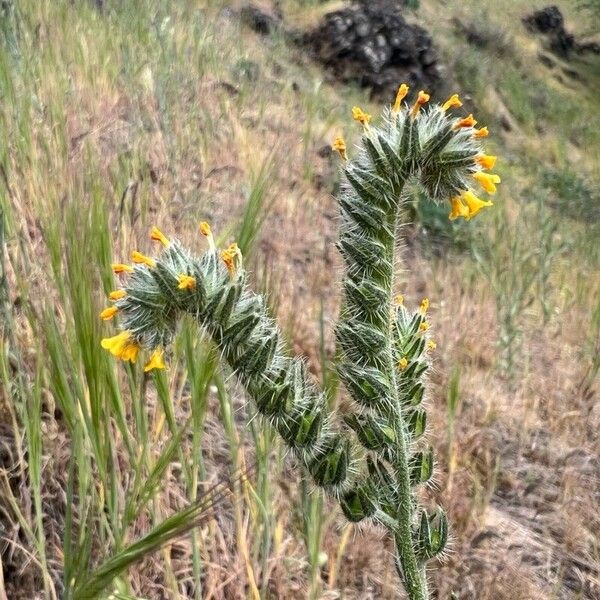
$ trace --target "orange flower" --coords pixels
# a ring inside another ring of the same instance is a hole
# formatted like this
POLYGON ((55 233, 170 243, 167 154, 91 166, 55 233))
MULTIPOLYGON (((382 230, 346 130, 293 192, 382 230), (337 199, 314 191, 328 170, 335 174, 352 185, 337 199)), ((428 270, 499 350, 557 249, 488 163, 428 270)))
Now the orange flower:
POLYGON ((346 144, 344 140, 341 136, 337 136, 334 141, 331 148, 339 153, 343 160, 347 161, 348 159, 346 151, 346 144))
POLYGON ((117 290, 110 292, 108 298, 112 301, 116 301, 121 299, 125 297, 127 294, 125 290, 119 289, 121 290, 117 290))
POLYGON ((408 361, 406 357, 402 357, 398 362, 398 366, 400 370, 404 370, 406 369, 408 365, 408 361))
POLYGON ((134 270, 132 266, 124 264, 118 263, 111 265, 114 273, 117 274, 128 272, 133 272, 134 270))
POLYGON ((469 114, 467 117, 460 119, 455 123, 454 128, 456 129, 463 128, 474 127, 477 122, 474 118, 472 114, 469 114))
POLYGON ((491 206, 494 204, 490 201, 484 201, 480 199, 474 194, 470 191, 464 191, 461 197, 467 205, 468 210, 468 214, 465 218, 468 220, 477 215, 482 208, 491 206))
POLYGON ((360 107, 354 106, 352 109, 352 118, 360 123, 365 127, 367 127, 371 119, 372 118, 370 114, 364 112, 360 107))
POLYGON ((477 172, 473 174, 474 179, 484 188, 484 190, 491 194, 495 194, 496 190, 496 185, 494 184, 500 183, 501 180, 499 176, 495 174, 490 174, 481 172, 477 172))
POLYGON ((144 368, 144 372, 148 372, 154 369, 165 369, 166 367, 164 360, 164 350, 161 348, 157 348, 153 353, 144 368))
POLYGON ((123 331, 117 335, 109 338, 105 338, 101 340, 101 346, 109 351, 115 356, 124 360, 128 360, 135 363, 140 346, 135 340, 132 340, 131 331, 123 331))
POLYGON ((409 91, 409 87, 406 83, 402 83, 399 88, 397 94, 393 108, 392 107, 393 112, 399 112, 401 107, 402 102, 407 95, 409 91))
POLYGON ((475 159, 478 164, 484 169, 490 169, 494 168, 497 160, 497 156, 490 155, 480 154, 475 159))
POLYGON ((444 112, 451 108, 457 107, 457 108, 462 106, 462 103, 459 98, 458 94, 454 94, 442 105, 442 109, 444 112))
POLYGON ((105 308, 100 314, 99 313, 100 318, 106 321, 110 320, 115 316, 118 311, 118 307, 113 306, 105 308))
POLYGON ((196 279, 192 276, 184 274, 180 274, 178 277, 179 284, 178 285, 178 289, 187 289, 189 290, 195 288, 196 284, 196 279))
POLYGON ((225 264, 231 276, 235 274, 237 266, 241 264, 242 255, 236 243, 234 242, 225 250, 221 252, 221 257, 225 264))
POLYGON ((489 135, 489 131, 487 127, 488 126, 480 128, 473 133, 473 137, 478 138, 483 138, 488 136, 489 135))
POLYGON ((144 264, 150 267, 156 267, 156 262, 152 258, 148 257, 137 251, 132 251, 132 259, 134 263, 139 264, 144 264))
POLYGON ((411 110, 411 117, 416 118, 421 106, 427 103, 430 99, 430 95, 421 90, 419 91, 417 99, 414 104, 411 110))
POLYGON ((469 216, 469 211, 468 207, 462 201, 460 197, 453 197, 451 200, 451 211, 449 215, 449 220, 454 220, 459 217, 468 218, 469 216))
POLYGON ((151 230, 151 232, 150 236, 153 241, 158 241, 165 247, 169 246, 169 241, 163 233, 155 226, 153 226, 151 230))

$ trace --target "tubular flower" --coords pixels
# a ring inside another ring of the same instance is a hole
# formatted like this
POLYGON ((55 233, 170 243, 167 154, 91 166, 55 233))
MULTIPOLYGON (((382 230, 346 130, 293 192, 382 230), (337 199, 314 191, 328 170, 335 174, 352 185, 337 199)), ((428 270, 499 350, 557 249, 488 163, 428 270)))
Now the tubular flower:
POLYGON ((501 180, 499 176, 495 174, 489 174, 481 172, 477 172, 473 174, 474 179, 482 186, 485 191, 491 194, 495 194, 496 190, 496 185, 494 184, 500 183, 501 180))
POLYGON ((462 201, 460 197, 453 197, 451 200, 451 211, 449 215, 449 220, 454 220, 459 217, 469 218, 469 209, 462 201))
POLYGON ((165 247, 167 247, 170 243, 166 236, 155 226, 153 226, 151 230, 150 238, 154 241, 158 241, 165 247))
POLYGON ((408 365, 408 361, 406 357, 402 357, 398 362, 398 366, 400 370, 404 370, 406 369, 408 365))
POLYGON ((484 169, 490 169, 494 168, 497 160, 497 156, 481 154, 476 157, 476 162, 484 169))
POLYGON ((434 351, 437 347, 436 341, 429 339, 426 346, 428 351, 434 351))
POLYGON ((465 218, 468 220, 477 215, 482 208, 492 206, 494 202, 488 201, 484 201, 480 199, 471 192, 469 191, 464 191, 461 197, 466 204, 468 209, 468 214, 465 218))
POLYGON ((343 160, 347 161, 348 159, 346 151, 346 144, 344 140, 341 136, 337 136, 334 141, 331 148, 339 153, 343 160))
POLYGON ((360 123, 365 127, 367 127, 371 119, 372 118, 370 114, 364 112, 360 107, 354 106, 352 109, 352 118, 360 123))
POLYGON ((110 306, 112 307, 108 307, 101 311, 99 315, 101 319, 107 321, 112 319, 118 311, 118 308, 114 306, 110 306))
POLYGON ((150 358, 148 362, 144 367, 144 372, 148 372, 155 369, 167 369, 164 360, 164 350, 161 348, 157 348, 153 353, 150 358))
POLYGON ((109 300, 114 301, 120 300, 120 299, 124 298, 127 294, 125 290, 119 289, 121 290, 117 290, 110 292, 108 296, 109 300))
POLYGON ((472 114, 470 114, 466 117, 458 120, 454 126, 455 129, 473 127, 475 126, 477 122, 474 118, 472 114))
POLYGON ((424 298, 421 303, 420 308, 421 315, 422 314, 426 314, 429 308, 430 304, 430 302, 428 298, 424 298))
POLYGON ((139 351, 139 345, 134 339, 132 341, 131 332, 127 331, 124 331, 115 336, 108 338, 101 339, 101 346, 115 356, 123 360, 128 360, 133 363, 135 362, 139 351))
POLYGON ((428 330, 430 326, 428 322, 426 321, 424 321, 420 324, 419 329, 422 332, 424 332, 428 330))
POLYGON ((206 221, 200 222, 199 228, 200 232, 203 236, 207 238, 209 245, 210 250, 213 251, 216 249, 214 239, 210 225, 206 221))
POLYGON ((480 128, 473 133, 473 137, 478 138, 483 138, 488 136, 489 135, 489 131, 487 127, 488 126, 480 128))
POLYGON ((404 302, 404 296, 400 294, 397 294, 394 298, 394 303, 399 306, 403 304, 404 302))
POLYGON ((196 284, 196 279, 192 276, 184 274, 180 274, 178 277, 179 284, 178 285, 178 289, 186 289, 190 290, 195 288, 196 284))
POLYGON ((430 95, 421 90, 419 91, 417 99, 414 104, 411 110, 411 117, 416 118, 421 106, 427 103, 430 99, 430 95))
POLYGON ((134 271, 133 267, 129 265, 118 263, 111 265, 114 273, 117 274, 128 272, 129 273, 134 271))
POLYGON ((242 256, 240 251, 236 243, 234 242, 225 250, 221 252, 221 257, 225 264, 231 276, 235 274, 237 266, 241 266, 241 260, 242 256))
POLYGON ((139 264, 144 264, 150 267, 156 267, 156 262, 152 258, 148 257, 137 251, 132 251, 132 259, 134 263, 139 264))
POLYGON ((462 106, 462 103, 459 98, 458 94, 454 94, 442 105, 442 109, 444 112, 451 108, 457 108, 462 106))
POLYGON ((401 107, 402 102, 407 95, 409 91, 409 87, 406 83, 402 83, 399 88, 396 97, 392 110, 395 112, 399 112, 401 107))

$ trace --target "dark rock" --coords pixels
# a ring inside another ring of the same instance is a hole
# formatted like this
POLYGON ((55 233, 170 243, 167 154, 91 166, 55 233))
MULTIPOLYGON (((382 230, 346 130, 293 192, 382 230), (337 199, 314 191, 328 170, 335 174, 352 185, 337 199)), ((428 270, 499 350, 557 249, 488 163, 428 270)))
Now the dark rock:
POLYGON ((330 69, 336 78, 344 82, 354 81, 365 87, 370 87, 375 94, 385 94, 388 99, 394 96, 400 82, 405 82, 416 88, 425 88, 431 92, 443 92, 445 88, 442 78, 443 69, 429 33, 420 26, 408 24, 399 11, 397 2, 390 0, 378 0, 354 5, 326 14, 319 26, 305 35, 303 41, 310 48, 316 59, 330 69))
POLYGON ((256 32, 263 35, 267 35, 281 27, 282 21, 282 16, 278 13, 271 14, 263 9, 251 4, 241 7, 240 14, 241 20, 244 23, 256 32))
POLYGON ((566 31, 564 25, 564 19, 560 9, 556 6, 548 6, 533 13, 523 18, 524 25, 532 32, 545 34, 548 38, 550 48, 554 53, 563 58, 568 58, 572 51, 576 49, 575 37, 566 31))

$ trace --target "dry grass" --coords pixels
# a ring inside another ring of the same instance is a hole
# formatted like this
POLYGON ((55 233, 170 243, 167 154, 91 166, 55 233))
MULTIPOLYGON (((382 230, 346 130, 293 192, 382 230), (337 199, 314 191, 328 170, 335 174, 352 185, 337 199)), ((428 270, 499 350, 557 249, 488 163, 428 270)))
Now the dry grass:
MULTIPOLYGON (((316 376, 322 376, 320 322, 336 320, 340 263, 336 252, 335 159, 317 153, 340 130, 351 136, 348 110, 360 94, 321 85, 319 70, 278 38, 262 39, 243 29, 216 5, 199 14, 194 3, 149 2, 147 17, 132 22, 86 8, 31 1, 20 6, 23 54, 13 56, 4 48, 1 73, 12 73, 14 90, 0 110, 5 147, 0 157, 6 176, 1 199, 6 218, 6 285, 11 322, 0 328, 6 373, 0 393, 0 484, 8 483, 26 521, 34 523, 36 513, 21 402, 34 402, 15 393, 8 381, 39 391, 41 440, 40 469, 44 558, 35 544, 41 532, 28 536, 9 500, 0 500, 0 600, 51 598, 51 588, 61 591, 66 492, 72 438, 55 396, 43 322, 49 313, 55 315, 74 374, 85 373, 72 323, 79 301, 72 289, 82 284, 91 290, 90 314, 98 312, 107 276, 106 256, 87 266, 78 284, 66 266, 79 233, 65 233, 97 205, 108 217, 99 234, 113 239, 112 255, 124 259, 133 248, 148 250, 147 229, 154 223, 197 248, 196 222, 207 218, 227 242, 238 229, 255 173, 271 157, 267 200, 272 201, 252 262, 257 285, 268 282, 280 322, 298 351, 308 356, 316 376), (251 63, 259 74, 244 78, 238 69, 251 63), (44 568, 54 582, 43 591, 44 568)), ((408 303, 429 295, 439 352, 431 393, 431 437, 438 459, 438 480, 432 495, 449 510, 454 545, 442 565, 431 569, 436 597, 491 599, 594 598, 600 596, 599 445, 600 413, 597 397, 598 316, 599 270, 585 252, 593 242, 578 225, 559 214, 561 236, 574 242, 552 267, 551 282, 552 316, 544 327, 538 303, 526 308, 519 321, 523 337, 517 376, 510 381, 498 368, 498 315, 494 295, 469 253, 431 259, 414 244, 407 249, 400 279, 408 303), (460 370, 460 403, 449 456, 446 396, 452 369, 460 370)), ((324 534, 305 533, 299 479, 277 444, 261 436, 267 450, 262 466, 269 482, 268 518, 263 520, 255 482, 224 502, 194 537, 185 536, 131 568, 122 582, 130 592, 149 599, 194 597, 193 546, 199 548, 203 599, 272 598, 396 598, 396 575, 378 530, 348 525, 330 505, 316 512, 324 534), (312 542, 320 549, 316 567, 307 549, 312 542), (266 555, 260 547, 265 531, 270 544, 266 555)), ((505 186, 497 199, 517 215, 520 199, 541 165, 559 167, 572 154, 562 146, 571 124, 562 120, 537 133, 512 131, 496 139, 505 186)), ((238 440, 231 440, 216 387, 209 389, 201 438, 200 489, 256 457, 252 435, 245 425, 252 415, 235 385, 227 396, 238 440)), ((533 64, 532 77, 548 81, 549 94, 581 100, 580 122, 593 117, 593 87, 556 82, 536 61, 538 43, 519 30, 522 2, 502 0, 502 15, 489 13, 498 27, 508 27, 523 68, 533 64)), ((181 462, 192 459, 193 439, 187 431, 180 456, 170 464, 150 505, 125 532, 130 541, 189 501, 191 492, 181 462)), ((149 463, 155 462, 172 436, 153 385, 130 391, 123 369, 110 366, 122 389, 128 420, 134 420, 134 403, 143 400, 149 426, 149 463)), ((169 390, 179 425, 189 416, 194 395, 186 381, 189 365, 181 348, 169 375, 169 390)), ((439 39, 452 40, 451 15, 469 11, 471 3, 449 4, 447 19, 438 19, 440 2, 424 2, 421 16, 439 39)), ((574 164, 580 174, 590 173, 600 150, 591 131, 574 164)), ((115 486, 122 502, 130 473, 122 438, 113 427, 120 479, 115 486)), ((100 557, 112 539, 103 523, 93 550, 100 557)), ((491 91, 474 101, 490 114, 497 103, 491 91)), ((92 484, 92 506, 104 506, 102 485, 92 484)), ((296 6, 288 11, 311 23, 313 8, 296 6)), ((335 351, 329 327, 323 345, 329 358, 335 351)), ((484 216, 471 225, 483 232, 489 225, 484 216)), ((490 76, 501 67, 487 55, 490 76)), ((495 91, 504 99, 499 73, 495 91)))

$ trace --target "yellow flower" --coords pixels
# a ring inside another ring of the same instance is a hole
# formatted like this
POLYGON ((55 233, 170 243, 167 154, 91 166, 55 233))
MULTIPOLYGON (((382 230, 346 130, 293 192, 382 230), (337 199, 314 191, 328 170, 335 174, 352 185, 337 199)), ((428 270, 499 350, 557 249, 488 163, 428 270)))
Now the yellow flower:
POLYGON ((494 168, 497 160, 497 156, 490 155, 480 154, 475 159, 478 164, 484 169, 490 169, 494 168))
POLYGON ((225 264, 231 276, 235 275, 236 267, 240 265, 242 257, 241 252, 238 247, 236 243, 234 242, 225 250, 221 252, 221 257, 225 264))
POLYGON ((442 111, 446 111, 451 108, 457 108, 462 106, 462 103, 459 98, 458 94, 453 94, 442 106, 442 111))
POLYGON ((473 137, 478 138, 483 138, 488 136, 489 135, 489 131, 487 127, 488 126, 480 128, 473 133, 473 137))
POLYGON ((352 118, 357 121, 361 123, 365 127, 367 127, 371 119, 372 118, 370 114, 364 112, 360 107, 354 106, 352 109, 352 118))
POLYGON ((468 207, 462 201, 460 197, 453 197, 451 200, 451 211, 449 215, 449 220, 454 220, 459 217, 469 218, 469 211, 468 207))
POLYGON ((424 321, 420 324, 419 329, 422 332, 424 332, 428 330, 430 326, 428 322, 426 321, 424 321))
POLYGON ((494 184, 500 183, 501 180, 499 176, 495 174, 489 174, 481 172, 477 172, 473 174, 474 179, 484 188, 484 190, 491 194, 495 194, 496 190, 496 185, 494 184))
POLYGON ((426 314, 430 304, 430 302, 428 298, 424 298, 421 303, 420 307, 420 311, 422 314, 426 314))
POLYGON ((402 305, 404 302, 404 296, 400 294, 399 294, 394 297, 394 303, 397 305, 402 305))
POLYGON ((414 104, 411 110, 411 115, 414 119, 416 117, 420 109, 420 107, 428 102, 431 96, 422 90, 419 91, 417 99, 414 104))
POLYGON ((488 201, 484 201, 475 196, 471 191, 464 191, 461 197, 467 205, 469 213, 466 219, 469 220, 476 215, 482 208, 492 206, 494 202, 488 201))
POLYGON ((437 347, 437 345, 435 341, 430 339, 427 343, 427 350, 430 351, 434 351, 437 347))
POLYGON ((150 236, 153 241, 158 241, 165 247, 169 246, 169 241, 163 233, 155 226, 153 226, 151 230, 151 232, 150 236))
POLYGON ((409 91, 409 86, 403 82, 399 87, 393 108, 392 107, 393 112, 400 112, 401 104, 403 100, 407 95, 409 91))
POLYGON ((115 274, 118 274, 126 272, 132 272, 135 270, 129 265, 118 263, 115 264, 112 264, 112 269, 115 274))
POLYGON ((473 127, 476 125, 477 121, 474 119, 472 114, 469 114, 467 117, 460 119, 455 123, 454 127, 455 129, 473 127))
POLYGON ((101 340, 101 346, 115 356, 124 360, 129 360, 133 363, 135 362, 139 351, 139 346, 136 341, 131 339, 131 332, 127 331, 123 331, 117 335, 109 338, 105 338, 101 340))
POLYGON ((342 158, 342 159, 347 161, 348 159, 346 151, 346 144, 344 140, 341 136, 337 136, 334 140, 332 147, 333 150, 338 152, 342 158))
POLYGON ((165 369, 166 367, 164 360, 164 349, 160 348, 155 349, 148 362, 144 368, 144 372, 148 372, 154 369, 165 369))
POLYGON ((132 259, 134 263, 147 265, 149 267, 156 267, 156 262, 152 258, 148 257, 137 251, 132 251, 132 259))
POLYGON ((192 276, 184 274, 180 274, 178 277, 179 284, 178 285, 178 289, 187 289, 189 290, 195 288, 196 284, 196 279, 192 276))
POLYGON ((200 232, 203 236, 207 238, 209 245, 210 250, 213 251, 216 249, 214 239, 210 225, 206 221, 200 222, 199 228, 200 232))
POLYGON ((408 365, 408 361, 406 357, 402 357, 398 362, 398 366, 400 370, 404 370, 406 369, 408 365))
POLYGON ((124 298, 127 294, 125 290, 120 289, 120 290, 111 291, 108 296, 109 300, 114 301, 120 300, 120 299, 124 298))
POLYGON ((101 319, 107 321, 112 319, 118 311, 118 308, 114 306, 110 306, 112 307, 108 307, 101 311, 99 315, 101 319))

